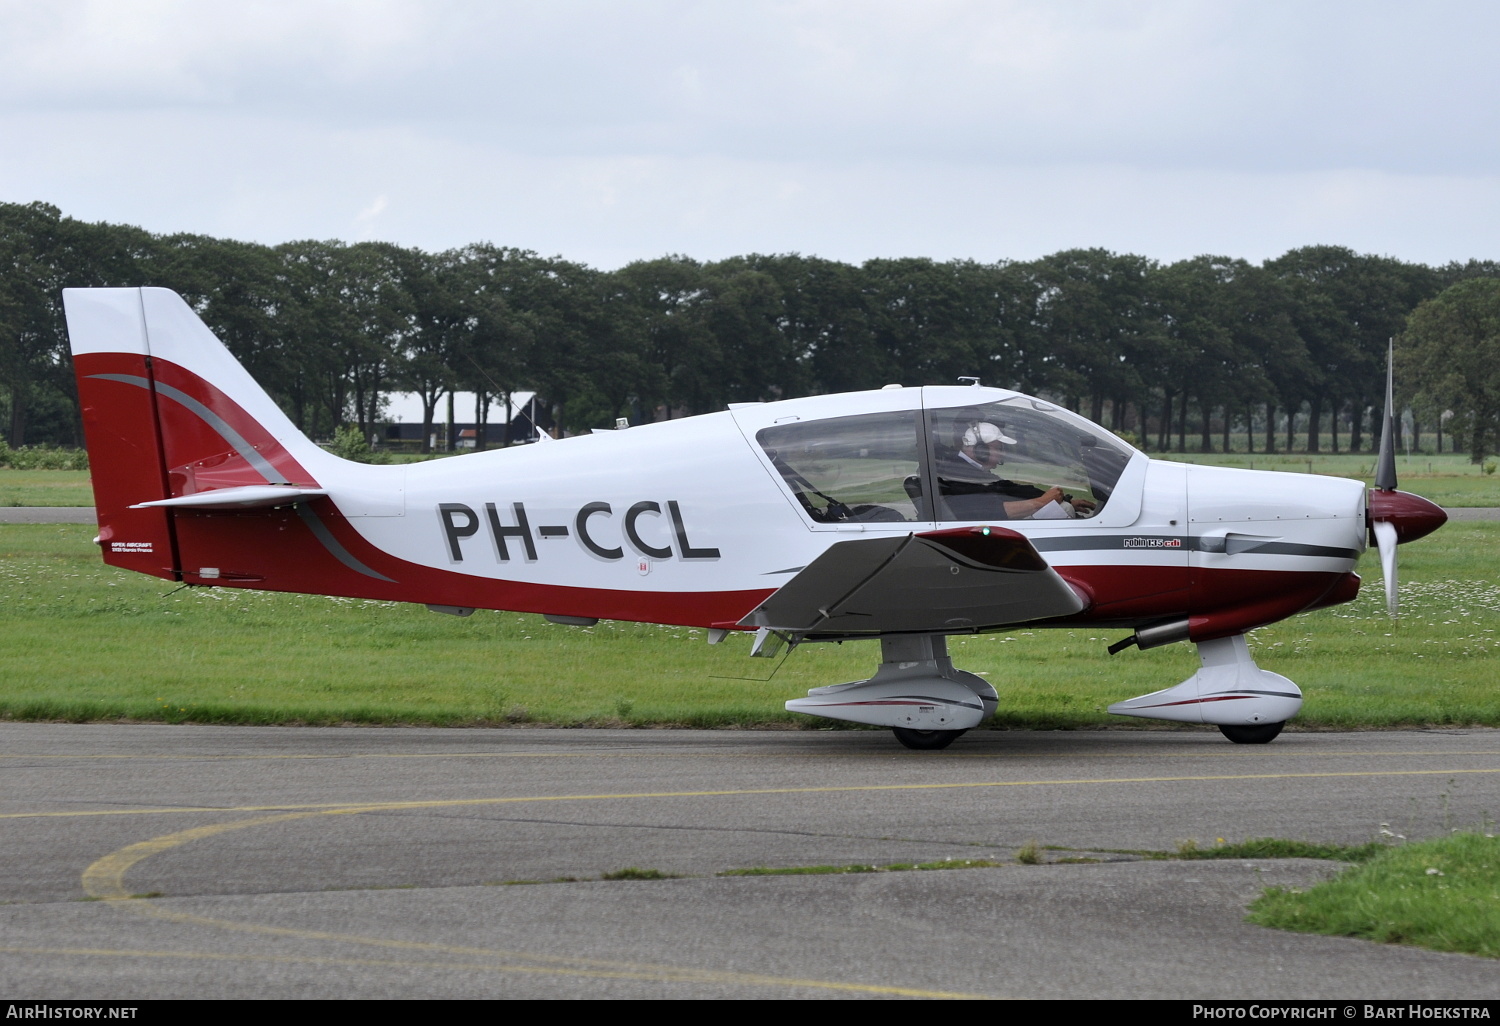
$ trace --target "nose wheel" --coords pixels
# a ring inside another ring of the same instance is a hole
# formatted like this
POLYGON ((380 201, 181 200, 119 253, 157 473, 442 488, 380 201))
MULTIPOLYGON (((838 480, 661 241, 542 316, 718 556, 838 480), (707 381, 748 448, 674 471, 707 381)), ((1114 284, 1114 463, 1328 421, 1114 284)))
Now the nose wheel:
POLYGON ((946 748, 955 740, 966 732, 966 730, 920 730, 908 728, 896 727, 893 732, 897 740, 907 748, 918 750, 938 750, 946 748))

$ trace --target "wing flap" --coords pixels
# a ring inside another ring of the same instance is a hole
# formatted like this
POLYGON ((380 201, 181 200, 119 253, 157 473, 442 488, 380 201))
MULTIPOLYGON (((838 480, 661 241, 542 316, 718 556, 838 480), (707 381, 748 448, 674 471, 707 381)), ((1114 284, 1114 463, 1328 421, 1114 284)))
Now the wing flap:
POLYGON ((1084 600, 1052 569, 1023 535, 1005 528, 976 526, 900 536, 849 540, 833 545, 744 618, 739 625, 800 633, 865 635, 878 633, 959 630, 997 626, 1077 613, 1084 608, 1084 600))

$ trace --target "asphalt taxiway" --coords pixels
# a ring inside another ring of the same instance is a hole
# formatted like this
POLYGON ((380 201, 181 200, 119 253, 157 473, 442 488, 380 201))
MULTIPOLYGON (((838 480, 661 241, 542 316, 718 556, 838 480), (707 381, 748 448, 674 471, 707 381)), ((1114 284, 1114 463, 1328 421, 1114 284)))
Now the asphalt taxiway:
POLYGON ((1337 869, 1319 861, 1151 862, 1118 853, 1268 836, 1355 843, 1387 833, 1416 838, 1492 821, 1500 806, 1500 730, 1286 734, 1269 746, 1236 746, 1207 731, 973 732, 942 753, 908 753, 881 732, 337 729, 0 723, 0 979, 27 998, 300 997, 880 997, 1453 998, 1494 996, 1497 968, 1492 960, 1260 929, 1243 922, 1245 904, 1269 885, 1306 886, 1337 869), (731 870, 947 860, 1009 862, 994 868, 822 875, 717 876, 731 870), (1046 847, 1043 865, 1013 864, 1028 841, 1046 847), (624 870, 671 879, 600 879, 624 870))

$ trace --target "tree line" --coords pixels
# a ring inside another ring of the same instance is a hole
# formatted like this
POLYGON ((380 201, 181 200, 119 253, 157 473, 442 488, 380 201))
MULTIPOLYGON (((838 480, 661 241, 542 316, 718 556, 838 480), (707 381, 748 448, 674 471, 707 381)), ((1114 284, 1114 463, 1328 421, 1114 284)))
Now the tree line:
POLYGON ((307 434, 324 438, 351 424, 366 438, 381 424, 383 399, 397 391, 422 395, 427 439, 443 398, 453 390, 476 392, 482 405, 528 389, 545 397, 549 422, 566 431, 719 410, 726 404, 906 384, 952 383, 961 375, 1053 399, 1153 449, 1363 451, 1378 445, 1387 338, 1403 335, 1402 389, 1418 447, 1427 436, 1480 458, 1495 447, 1494 411, 1469 398, 1445 361, 1450 350, 1485 359, 1453 339, 1484 321, 1456 314, 1422 338, 1446 338, 1422 348, 1406 329, 1414 311, 1457 288, 1500 289, 1500 265, 1487 260, 1433 267, 1331 246, 1305 246, 1260 264, 1209 255, 1171 263, 1098 249, 1068 250, 1030 261, 876 259, 857 265, 795 254, 751 255, 710 262, 672 255, 605 272, 559 257, 481 243, 437 253, 380 242, 299 241, 270 246, 189 234, 158 235, 127 225, 80 222, 43 203, 0 204, 0 412, 9 444, 79 444, 81 433, 60 299, 64 287, 157 285, 179 292, 307 434))

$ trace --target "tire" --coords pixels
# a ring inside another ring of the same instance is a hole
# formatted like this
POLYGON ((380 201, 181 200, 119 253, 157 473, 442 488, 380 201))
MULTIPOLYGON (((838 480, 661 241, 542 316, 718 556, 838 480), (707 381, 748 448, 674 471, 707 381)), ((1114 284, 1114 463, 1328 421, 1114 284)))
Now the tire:
POLYGON ((955 740, 966 732, 965 730, 919 730, 897 727, 892 729, 897 740, 907 748, 918 750, 940 750, 946 748, 955 740))
POLYGON ((1267 744, 1277 737, 1285 726, 1285 721, 1272 723, 1252 725, 1219 725, 1219 729, 1226 738, 1237 744, 1267 744))

